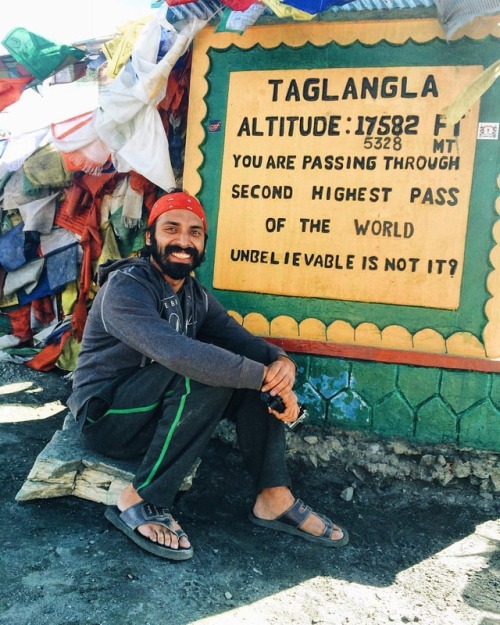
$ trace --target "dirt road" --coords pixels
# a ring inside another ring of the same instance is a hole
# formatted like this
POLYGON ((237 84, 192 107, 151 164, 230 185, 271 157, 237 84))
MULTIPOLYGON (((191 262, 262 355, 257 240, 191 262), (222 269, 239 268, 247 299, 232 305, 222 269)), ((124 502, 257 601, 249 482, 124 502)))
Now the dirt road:
POLYGON ((327 550, 301 540, 254 526, 245 519, 251 503, 250 485, 236 450, 216 440, 211 441, 192 489, 179 497, 175 512, 196 548, 192 561, 171 564, 141 551, 105 521, 102 505, 72 497, 17 503, 14 498, 38 454, 62 424, 69 383, 59 373, 38 374, 21 365, 0 364, 0 520, 1 544, 0 625, 186 625, 192 623, 207 625, 265 624, 274 625, 380 625, 390 623, 419 623, 423 625, 500 625, 500 531, 498 499, 486 499, 471 487, 442 486, 396 481, 378 485, 368 480, 357 488, 353 500, 345 501, 339 495, 354 479, 338 465, 322 471, 295 461, 290 467, 297 495, 349 528, 352 544, 342 549, 327 550))

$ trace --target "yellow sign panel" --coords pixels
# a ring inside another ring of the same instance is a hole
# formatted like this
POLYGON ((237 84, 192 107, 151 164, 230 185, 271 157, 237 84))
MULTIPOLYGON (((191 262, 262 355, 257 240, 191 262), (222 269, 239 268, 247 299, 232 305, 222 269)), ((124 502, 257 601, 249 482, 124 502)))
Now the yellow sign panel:
POLYGON ((230 73, 213 286, 218 289, 448 309, 458 309, 459 303, 478 117, 478 104, 455 126, 446 128, 440 113, 484 69, 480 66, 337 68, 308 70, 248 71, 230 73))

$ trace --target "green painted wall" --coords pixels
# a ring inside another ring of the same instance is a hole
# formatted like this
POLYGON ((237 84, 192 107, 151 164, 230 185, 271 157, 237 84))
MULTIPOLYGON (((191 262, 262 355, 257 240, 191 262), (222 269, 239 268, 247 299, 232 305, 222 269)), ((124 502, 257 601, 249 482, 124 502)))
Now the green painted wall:
POLYGON ((464 448, 500 451, 500 377, 496 374, 448 370, 364 361, 348 360, 293 354, 298 370, 296 390, 302 403, 306 406, 312 423, 365 432, 386 438, 399 437, 416 444, 449 444, 464 448))

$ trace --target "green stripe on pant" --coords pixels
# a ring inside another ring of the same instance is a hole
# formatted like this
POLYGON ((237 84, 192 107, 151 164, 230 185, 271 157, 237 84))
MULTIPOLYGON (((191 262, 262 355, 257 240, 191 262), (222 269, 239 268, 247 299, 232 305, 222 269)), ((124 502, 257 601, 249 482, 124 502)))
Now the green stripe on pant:
POLYGON ((190 379, 185 377, 185 386, 186 392, 182 395, 180 403, 172 425, 169 430, 160 455, 147 478, 137 489, 137 491, 149 485, 153 479, 164 458, 167 451, 174 432, 179 422, 183 412, 187 397, 191 391, 190 379))

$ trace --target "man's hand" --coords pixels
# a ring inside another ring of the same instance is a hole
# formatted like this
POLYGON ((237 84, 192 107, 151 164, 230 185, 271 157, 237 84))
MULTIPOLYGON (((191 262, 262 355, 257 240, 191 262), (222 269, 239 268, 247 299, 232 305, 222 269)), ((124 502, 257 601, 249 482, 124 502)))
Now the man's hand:
POLYGON ((292 422, 296 421, 299 415, 300 409, 298 402, 297 397, 293 391, 287 391, 280 393, 280 397, 281 397, 285 406, 285 411, 280 413, 276 411, 269 408, 269 412, 279 419, 285 422, 292 422))
POLYGON ((278 394, 283 397, 284 394, 291 392, 295 381, 295 374, 296 372, 294 363, 288 357, 279 356, 278 359, 266 368, 263 383, 261 390, 264 392, 269 391, 273 396, 278 394))

